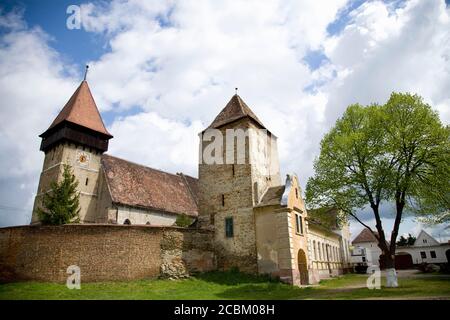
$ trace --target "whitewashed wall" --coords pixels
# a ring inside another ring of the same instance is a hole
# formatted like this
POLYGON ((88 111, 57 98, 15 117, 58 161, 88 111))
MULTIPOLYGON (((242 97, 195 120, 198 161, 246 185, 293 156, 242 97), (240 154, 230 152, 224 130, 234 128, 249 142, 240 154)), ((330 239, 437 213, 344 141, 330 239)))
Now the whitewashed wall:
POLYGON ((117 214, 117 224, 123 224, 128 218, 132 225, 144 225, 149 223, 151 225, 166 226, 170 226, 174 224, 176 220, 177 216, 176 214, 169 214, 158 212, 154 212, 135 208, 123 207, 119 206, 117 214))
POLYGON ((355 246, 362 247, 366 249, 366 254, 367 264, 370 266, 379 266, 379 256, 380 256, 382 252, 380 248, 378 246, 376 242, 362 242, 364 243, 359 243, 355 244, 355 246))
POLYGON ((419 264, 423 262, 428 263, 448 263, 447 258, 445 252, 450 249, 450 245, 437 245, 439 246, 417 247, 397 247, 397 254, 403 252, 411 254, 412 258, 414 264, 419 264), (435 251, 436 255, 436 258, 431 258, 431 251, 435 251), (424 260, 421 256, 420 252, 425 252, 426 257, 424 260))

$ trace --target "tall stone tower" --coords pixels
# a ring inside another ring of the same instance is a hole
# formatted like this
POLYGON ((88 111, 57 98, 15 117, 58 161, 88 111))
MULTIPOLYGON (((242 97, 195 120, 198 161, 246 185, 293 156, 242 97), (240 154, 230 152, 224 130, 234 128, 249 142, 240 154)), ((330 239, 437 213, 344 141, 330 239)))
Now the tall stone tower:
POLYGON ((72 168, 73 172, 79 183, 78 190, 80 194, 80 222, 102 222, 97 220, 97 202, 101 154, 108 150, 108 143, 112 136, 105 127, 89 88, 88 83, 84 80, 77 89, 47 130, 40 135, 42 139, 40 150, 45 153, 45 157, 33 210, 32 224, 39 222, 36 210, 42 204, 42 195, 49 191, 50 182, 54 180, 60 181, 62 179, 63 165, 68 163, 72 168))
POLYGON ((215 230, 215 243, 219 269, 228 269, 236 267, 245 272, 257 273, 257 258, 254 207, 260 200, 265 191, 270 187, 281 185, 277 149, 276 137, 268 131, 262 123, 240 97, 236 93, 207 129, 200 134, 199 193, 199 227, 215 230))

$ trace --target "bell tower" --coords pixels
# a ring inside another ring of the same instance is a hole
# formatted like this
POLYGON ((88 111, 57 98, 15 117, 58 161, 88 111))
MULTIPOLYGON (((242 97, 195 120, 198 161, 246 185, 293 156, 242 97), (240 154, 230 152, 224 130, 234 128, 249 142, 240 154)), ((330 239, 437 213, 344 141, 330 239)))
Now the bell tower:
POLYGON ((263 194, 269 187, 281 185, 277 152, 276 136, 269 132, 249 107, 244 102, 239 95, 235 94, 206 130, 200 134, 199 193, 199 227, 214 230, 215 234, 215 244, 218 267, 222 269, 229 269, 235 267, 244 272, 256 273, 257 269, 257 260, 255 219, 253 209, 259 202, 263 194))
POLYGON ((36 210, 41 204, 43 195, 49 191, 50 182, 62 178, 63 164, 69 164, 72 168, 73 172, 79 183, 78 188, 80 195, 80 222, 98 222, 97 211, 97 203, 101 153, 107 152, 109 140, 113 137, 105 127, 86 80, 83 80, 79 86, 47 130, 39 136, 42 138, 40 149, 45 153, 44 161, 34 205, 31 224, 38 223, 39 219, 36 210))

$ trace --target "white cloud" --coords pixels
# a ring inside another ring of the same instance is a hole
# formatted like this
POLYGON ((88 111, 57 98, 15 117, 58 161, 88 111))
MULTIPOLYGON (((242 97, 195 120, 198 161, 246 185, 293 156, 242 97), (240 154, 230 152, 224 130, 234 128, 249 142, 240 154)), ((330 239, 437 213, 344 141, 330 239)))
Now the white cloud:
POLYGON ((353 13, 351 22, 340 35, 325 42, 325 50, 332 66, 339 73, 344 71, 345 75, 323 88, 330 94, 328 102, 328 118, 331 123, 340 115, 347 105, 356 102, 366 104, 374 102, 384 103, 392 91, 405 91, 417 93, 442 112, 440 117, 446 122, 450 121, 448 110, 450 106, 449 102, 450 72, 450 27, 449 10, 443 1, 408 1, 404 8, 390 9, 387 4, 378 1, 365 3, 353 13))
POLYGON ((114 132, 115 138, 111 143, 109 153, 116 156, 131 160, 131 161, 169 172, 183 172, 197 177, 197 172, 195 164, 198 163, 198 139, 197 135, 203 128, 202 124, 198 121, 185 125, 181 123, 166 119, 153 112, 142 113, 117 120, 111 127, 111 132, 114 132))
POLYGON ((52 119, 71 94, 76 84, 70 76, 72 69, 62 63, 59 54, 48 45, 49 37, 39 28, 28 29, 19 12, 14 12, 4 16, 0 15, 0 26, 10 30, 0 38, 0 95, 1 99, 0 118, 0 149, 2 153, 0 160, 0 165, 3 169, 0 173, 0 205, 5 205, 9 208, 0 208, 0 225, 23 223, 28 223, 33 200, 33 195, 36 191, 39 174, 42 165, 43 155, 39 151, 40 140, 37 135, 41 133, 49 126, 52 119))

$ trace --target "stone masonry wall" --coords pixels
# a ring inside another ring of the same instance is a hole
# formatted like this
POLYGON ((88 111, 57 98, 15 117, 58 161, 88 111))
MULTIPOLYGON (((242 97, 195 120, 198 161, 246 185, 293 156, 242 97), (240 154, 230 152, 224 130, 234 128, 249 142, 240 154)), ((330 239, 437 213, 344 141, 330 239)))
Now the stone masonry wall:
POLYGON ((78 265, 81 270, 81 281, 87 282, 100 281, 120 281, 159 277, 159 276, 172 278, 183 277, 196 272, 208 271, 215 269, 215 261, 213 250, 210 245, 213 241, 211 232, 201 230, 170 227, 76 224, 60 226, 28 226, 0 228, 0 281, 36 280, 38 281, 65 282, 68 276, 67 269, 70 265, 78 265))
POLYGON ((48 151, 45 155, 43 167, 41 174, 37 193, 34 205, 32 219, 32 223, 38 222, 38 218, 36 209, 41 206, 43 195, 50 190, 50 184, 52 180, 61 181, 63 172, 63 164, 70 164, 72 171, 79 183, 77 188, 80 193, 80 218, 82 222, 89 223, 99 222, 99 214, 104 216, 104 211, 98 210, 97 204, 99 181, 100 164, 101 154, 93 149, 87 148, 71 143, 62 143, 48 151), (81 154, 87 156, 88 160, 83 164, 78 161, 81 154))

